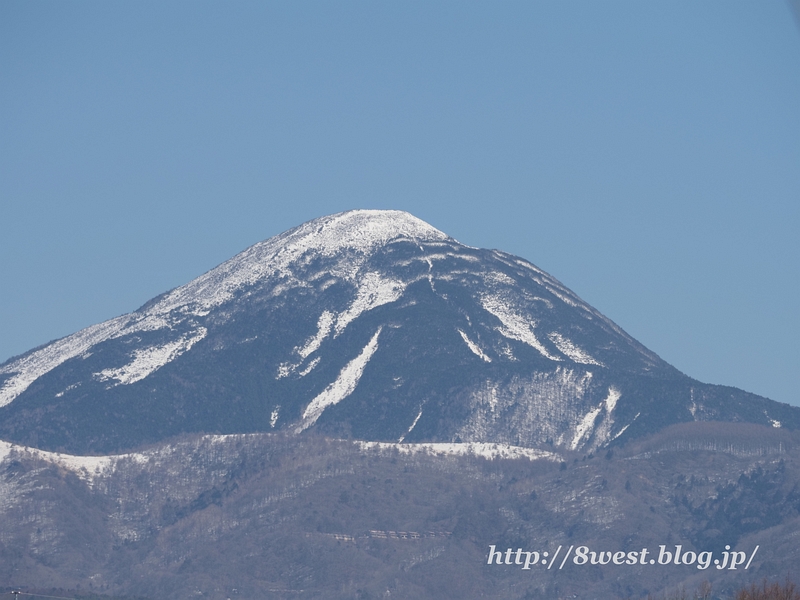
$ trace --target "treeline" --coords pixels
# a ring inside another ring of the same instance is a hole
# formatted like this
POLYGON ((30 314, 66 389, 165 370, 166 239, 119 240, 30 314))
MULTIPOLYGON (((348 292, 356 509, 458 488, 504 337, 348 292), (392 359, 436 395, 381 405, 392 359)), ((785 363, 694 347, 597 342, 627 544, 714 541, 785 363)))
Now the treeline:
POLYGON ((632 442, 626 447, 626 454, 635 457, 647 457, 663 452, 700 451, 722 452, 739 457, 755 457, 789 453, 800 443, 800 433, 777 427, 768 427, 747 423, 730 423, 724 422, 700 421, 674 425, 644 440, 632 442))

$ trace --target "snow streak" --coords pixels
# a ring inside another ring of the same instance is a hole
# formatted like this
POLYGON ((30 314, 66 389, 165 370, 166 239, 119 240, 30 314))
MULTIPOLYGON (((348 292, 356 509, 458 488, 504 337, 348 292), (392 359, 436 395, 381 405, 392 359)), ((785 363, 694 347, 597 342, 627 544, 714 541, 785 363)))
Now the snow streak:
POLYGON ((611 386, 605 399, 599 405, 588 412, 581 420, 576 427, 574 436, 570 445, 570 450, 577 450, 585 441, 589 440, 594 432, 594 440, 591 447, 595 448, 612 439, 610 435, 611 429, 614 423, 613 412, 621 395, 619 390, 611 386), (595 431, 595 423, 602 410, 605 409, 605 417, 595 431))
POLYGON ((0 407, 7 405, 27 389, 30 384, 43 375, 68 360, 84 353, 95 344, 118 335, 129 321, 131 317, 123 316, 87 328, 50 344, 0 368, 0 374, 13 373, 12 377, 7 380, 0 389, 0 407))
POLYGON ((371 272, 364 275, 359 284, 356 298, 347 310, 338 316, 335 327, 336 335, 342 333, 346 327, 360 315, 377 307, 398 300, 405 289, 405 284, 400 280, 382 278, 381 273, 371 272))
POLYGON ((547 358, 554 361, 561 361, 562 359, 549 353, 542 343, 537 338, 534 331, 536 322, 519 314, 513 309, 501 297, 494 295, 486 295, 481 298, 481 303, 484 309, 502 321, 503 327, 495 328, 505 337, 528 344, 547 358))
POLYGON ((583 364, 589 364, 603 366, 602 364, 576 345, 570 340, 564 337, 556 331, 548 334, 549 339, 553 342, 560 352, 575 362, 583 364))
POLYGON ((207 333, 206 327, 199 327, 198 329, 174 341, 169 342, 163 345, 134 350, 132 362, 120 368, 106 369, 94 374, 95 378, 101 381, 114 379, 118 382, 112 385, 131 384, 141 380, 190 349, 196 343, 204 338, 207 333))
POLYGON ((303 413, 302 420, 296 431, 297 434, 306 429, 315 423, 327 407, 337 404, 351 394, 355 389, 361 377, 368 362, 378 347, 378 338, 383 327, 379 327, 371 339, 358 356, 347 364, 342 370, 336 380, 312 400, 303 413))
POLYGON ((423 410, 421 407, 420 410, 418 414, 407 431, 398 441, 398 443, 402 443, 406 436, 411 433, 411 432, 414 428, 422 415, 423 410))
POLYGON ((472 352, 486 362, 491 362, 491 358, 486 355, 477 344, 470 340, 466 333, 460 329, 457 329, 462 338, 472 352))

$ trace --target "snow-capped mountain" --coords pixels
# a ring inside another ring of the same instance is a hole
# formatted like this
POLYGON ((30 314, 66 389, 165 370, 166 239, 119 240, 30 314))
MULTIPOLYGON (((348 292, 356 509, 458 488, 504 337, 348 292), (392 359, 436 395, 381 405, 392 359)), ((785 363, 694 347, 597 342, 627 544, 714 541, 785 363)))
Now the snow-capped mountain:
POLYGON ((84 452, 120 451, 186 432, 235 433, 284 430, 298 435, 309 429, 372 442, 497 443, 528 447, 544 445, 586 451, 649 433, 676 422, 699 420, 745 421, 795 429, 800 423, 800 410, 731 388, 701 384, 668 365, 551 276, 523 259, 498 251, 468 247, 405 212, 356 210, 317 219, 253 246, 192 282, 155 298, 136 311, 82 330, 0 365, 0 438, 45 449, 84 452))

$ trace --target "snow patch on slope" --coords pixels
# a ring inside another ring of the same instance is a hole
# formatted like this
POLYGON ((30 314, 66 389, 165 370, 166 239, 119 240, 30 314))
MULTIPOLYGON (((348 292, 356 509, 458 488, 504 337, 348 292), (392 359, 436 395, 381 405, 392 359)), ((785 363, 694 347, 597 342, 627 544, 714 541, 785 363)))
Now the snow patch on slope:
POLYGON ((337 317, 335 328, 337 336, 342 333, 349 323, 355 320, 358 316, 379 306, 393 302, 400 298, 405 288, 405 284, 401 280, 383 278, 379 272, 371 272, 364 275, 360 281, 356 297, 348 309, 337 317))
POLYGON ((333 325, 334 319, 334 314, 326 309, 320 316, 317 323, 318 331, 302 348, 295 348, 296 352, 304 359, 319 348, 322 342, 329 334, 333 325))
MULTIPOLYGON (((474 263, 479 263, 480 259, 474 255, 463 252, 457 252, 450 250, 445 252, 433 252, 420 256, 411 257, 411 258, 397 261, 395 265, 402 266, 407 266, 416 262, 426 262, 431 269, 433 261, 443 261, 456 259, 474 263)), ((462 245, 463 249, 467 247, 462 245)), ((425 248, 420 249, 424 251, 425 248)))
POLYGON ((615 438, 616 439, 622 435, 628 428, 631 424, 627 424, 621 428, 612 438, 612 442, 615 438))
POLYGON ((486 355, 477 344, 470 339, 465 332, 460 329, 457 329, 462 338, 472 352, 486 362, 491 362, 491 358, 486 355))
POLYGON ((0 407, 7 405, 27 389, 30 384, 43 375, 70 359, 85 353, 93 346, 103 341, 117 336, 124 328, 131 316, 122 316, 87 328, 76 333, 56 341, 0 368, 0 374, 13 373, 12 377, 5 381, 0 391, 0 407))
POLYGON ((117 462, 124 460, 132 460, 140 464, 147 463, 148 457, 144 454, 138 453, 104 456, 79 456, 45 451, 30 447, 13 444, 0 440, 0 464, 13 452, 23 454, 28 457, 45 461, 73 472, 79 477, 91 485, 96 477, 104 475, 113 470, 117 462))
POLYGON ((577 425, 573 438, 569 449, 576 450, 594 435, 590 450, 594 450, 622 433, 620 432, 612 439, 611 430, 614 424, 613 412, 622 393, 612 386, 608 390, 607 396, 600 405, 589 411, 577 425), (595 430, 595 424, 598 417, 605 408, 605 416, 595 430))
POLYGON ((313 359, 304 369, 299 372, 299 377, 304 377, 314 369, 321 361, 321 357, 318 356, 313 359))
POLYGON ((543 284, 546 289, 551 293, 562 301, 569 306, 578 308, 582 308, 582 304, 578 301, 569 297, 566 293, 562 293, 551 286, 546 284, 543 284))
POLYGON ((207 333, 207 329, 199 326, 196 330, 175 340, 162 345, 134 350, 132 362, 119 368, 105 369, 92 375, 100 381, 115 380, 114 386, 122 384, 127 385, 141 380, 187 351, 196 343, 204 338, 207 333))
POLYGON ((378 347, 378 338, 383 327, 379 327, 371 339, 358 356, 347 364, 342 370, 336 380, 327 387, 320 394, 316 396, 306 408, 302 416, 302 420, 295 433, 300 433, 315 423, 327 407, 339 403, 354 391, 361 377, 368 362, 378 347))
POLYGON ((576 424, 581 420, 587 404, 587 398, 593 374, 559 366, 554 372, 535 372, 525 376, 516 376, 506 381, 489 381, 468 391, 462 401, 469 412, 464 424, 455 432, 461 442, 476 442, 490 440, 529 447, 533 447, 548 443, 566 446, 573 437, 576 424))
POLYGON ((600 366, 604 365, 592 357, 586 352, 575 344, 570 340, 564 337, 557 332, 551 332, 547 337, 553 342, 560 352, 575 362, 583 364, 590 364, 600 366))
MULTIPOLYGON (((286 377, 295 372, 309 355, 318 350, 324 340, 330 333, 335 319, 335 315, 332 311, 324 310, 320 316, 317 323, 317 332, 302 347, 298 346, 292 350, 301 357, 300 361, 296 363, 285 362, 280 364, 277 373, 276 379, 280 379, 286 377)), ((320 361, 320 357, 315 357, 308 366, 299 373, 302 378, 309 373, 320 361)))
MULTIPOLYGON (((287 362, 279 364, 276 380, 289 376, 297 370, 308 356, 317 350, 333 330, 335 338, 342 333, 350 323, 354 321, 362 314, 382 305, 396 301, 401 297, 406 286, 404 282, 395 279, 385 278, 378 272, 368 272, 359 279, 356 297, 347 309, 338 315, 327 310, 322 313, 318 321, 317 333, 301 347, 295 347, 294 352, 300 356, 301 360, 296 363, 287 362)), ((300 372, 300 377, 304 376, 314 368, 319 361, 319 356, 300 372)))
POLYGON ((575 433, 572 441, 568 447, 572 450, 576 450, 584 439, 589 437, 593 429, 595 420, 602 410, 602 405, 591 409, 582 419, 575 428, 575 433))
POLYGON ((485 310, 499 319, 504 327, 496 327, 497 331, 507 338, 523 342, 529 345, 545 357, 554 361, 561 361, 562 359, 549 353, 545 347, 537 338, 534 331, 537 322, 518 313, 505 301, 499 295, 483 295, 481 299, 481 304, 485 310))
POLYGON ((621 392, 614 387, 610 386, 608 391, 608 395, 604 401, 605 406, 608 413, 611 414, 615 408, 618 401, 621 396, 621 392))
POLYGON ((417 454, 437 456, 476 456, 490 460, 499 459, 521 459, 536 460, 543 459, 557 462, 561 460, 560 456, 552 452, 500 443, 481 443, 477 442, 459 443, 418 443, 412 444, 358 441, 357 445, 363 450, 397 451, 403 454, 415 455, 417 454))
POLYGON ((406 436, 411 433, 411 432, 415 427, 422 415, 423 410, 421 407, 420 410, 418 414, 407 431, 398 441, 398 443, 402 443, 406 436))
POLYGON ((504 273, 500 271, 491 271, 484 274, 484 279, 487 284, 493 285, 502 284, 510 287, 514 287, 518 284, 513 278, 504 273))

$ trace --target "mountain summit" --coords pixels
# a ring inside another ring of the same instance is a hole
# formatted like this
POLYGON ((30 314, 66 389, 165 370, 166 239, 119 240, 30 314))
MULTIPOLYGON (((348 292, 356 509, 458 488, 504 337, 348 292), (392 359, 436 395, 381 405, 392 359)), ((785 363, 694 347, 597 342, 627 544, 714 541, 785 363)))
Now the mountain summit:
POLYGON ((312 429, 334 436, 384 442, 492 442, 529 447, 545 445, 587 451, 650 433, 679 422, 700 420, 741 421, 794 428, 800 424, 800 410, 731 388, 702 384, 678 372, 552 277, 525 260, 499 251, 470 248, 404 211, 355 210, 317 219, 253 246, 200 277, 154 299, 136 311, 77 332, 0 365, 0 438, 50 450, 98 453, 123 450, 184 433, 240 433, 284 430, 297 435, 312 429))

